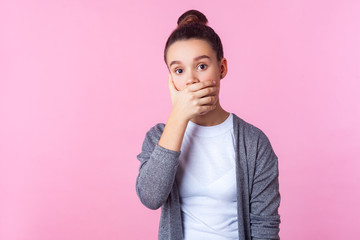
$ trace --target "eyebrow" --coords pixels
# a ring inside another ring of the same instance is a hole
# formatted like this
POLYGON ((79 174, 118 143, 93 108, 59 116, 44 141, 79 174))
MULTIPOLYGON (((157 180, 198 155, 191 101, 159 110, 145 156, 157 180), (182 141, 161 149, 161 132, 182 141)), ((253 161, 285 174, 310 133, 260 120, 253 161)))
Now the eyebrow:
MULTIPOLYGON (((197 57, 196 58, 195 56, 194 61, 197 61, 204 58, 210 59, 210 57, 206 55, 202 55, 197 57)), ((181 61, 175 60, 176 61, 172 61, 169 66, 170 68, 173 64, 177 64, 181 63, 181 61)))

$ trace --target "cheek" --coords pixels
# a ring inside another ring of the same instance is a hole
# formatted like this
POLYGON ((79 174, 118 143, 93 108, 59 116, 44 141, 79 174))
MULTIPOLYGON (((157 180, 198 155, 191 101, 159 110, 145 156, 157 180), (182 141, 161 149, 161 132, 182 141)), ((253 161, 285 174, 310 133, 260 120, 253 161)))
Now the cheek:
POLYGON ((184 89, 186 86, 185 82, 182 80, 175 78, 173 78, 174 86, 175 84, 176 89, 180 91, 184 89))
POLYGON ((214 70, 205 72, 204 73, 201 77, 200 81, 207 81, 211 80, 212 81, 214 80, 218 82, 220 79, 220 73, 217 71, 214 70))

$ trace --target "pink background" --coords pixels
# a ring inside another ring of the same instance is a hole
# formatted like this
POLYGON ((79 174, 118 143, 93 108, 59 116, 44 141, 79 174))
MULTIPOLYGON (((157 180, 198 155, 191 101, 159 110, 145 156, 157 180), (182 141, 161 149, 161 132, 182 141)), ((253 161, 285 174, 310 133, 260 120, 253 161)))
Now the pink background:
POLYGON ((175 27, 178 16, 186 10, 193 8, 203 11, 223 41, 225 54, 229 64, 229 73, 222 82, 221 99, 223 107, 262 129, 270 139, 278 157, 280 166, 281 214, 281 238, 295 240, 314 239, 356 239, 360 234, 359 221, 360 215, 360 106, 360 2, 355 0, 322 1, 306 0, 198 1, 152 1, 76 0, 40 1, 0 0, 0 240, 75 240, 156 239, 160 212, 147 209, 140 203, 135 192, 135 184, 139 163, 136 158, 147 130, 157 122, 166 122, 171 107, 167 86, 167 70, 163 60, 163 47, 168 36, 175 27))

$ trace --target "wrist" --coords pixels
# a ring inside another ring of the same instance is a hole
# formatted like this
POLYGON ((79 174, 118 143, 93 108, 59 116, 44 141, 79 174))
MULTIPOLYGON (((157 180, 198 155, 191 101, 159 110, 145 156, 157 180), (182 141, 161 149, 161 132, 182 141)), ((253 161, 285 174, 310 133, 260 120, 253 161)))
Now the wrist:
POLYGON ((180 125, 186 126, 187 126, 187 125, 190 120, 191 119, 189 119, 185 117, 184 116, 184 115, 174 110, 172 110, 168 119, 168 123, 169 121, 175 123, 177 123, 175 124, 182 126, 180 125))
POLYGON ((164 130, 160 139, 158 143, 158 145, 167 149, 175 151, 180 151, 184 134, 185 133, 188 122, 186 119, 180 118, 179 117, 176 113, 177 112, 172 112, 169 117, 165 126, 164 130))

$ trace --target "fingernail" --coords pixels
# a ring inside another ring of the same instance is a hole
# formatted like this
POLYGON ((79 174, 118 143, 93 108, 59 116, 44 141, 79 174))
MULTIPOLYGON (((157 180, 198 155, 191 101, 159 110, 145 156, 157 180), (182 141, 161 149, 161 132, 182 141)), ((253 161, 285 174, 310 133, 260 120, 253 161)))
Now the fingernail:
POLYGON ((213 83, 214 84, 217 82, 214 80, 213 83))

